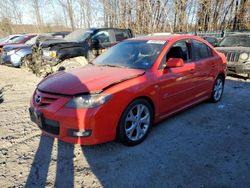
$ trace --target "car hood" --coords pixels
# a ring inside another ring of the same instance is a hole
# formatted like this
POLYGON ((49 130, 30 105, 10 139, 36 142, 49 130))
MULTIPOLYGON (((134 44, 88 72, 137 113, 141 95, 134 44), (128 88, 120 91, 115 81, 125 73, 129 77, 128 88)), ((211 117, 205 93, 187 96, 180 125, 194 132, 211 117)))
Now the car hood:
POLYGON ((8 51, 16 49, 20 49, 23 48, 21 49, 25 48, 29 48, 33 45, 18 44, 13 44, 15 45, 8 45, 4 46, 3 50, 4 49, 6 51, 8 51))
POLYGON ((137 69, 122 68, 114 67, 100 66, 92 65, 88 65, 81 68, 74 69, 69 71, 62 71, 47 77, 43 80, 41 82, 38 86, 38 90, 45 92, 57 94, 70 95, 76 95, 86 93, 99 93, 107 88, 124 81, 143 75, 145 72, 145 70, 137 69))
POLYGON ((216 47, 216 50, 224 53, 225 52, 250 52, 250 47, 216 47))
POLYGON ((46 41, 42 42, 42 47, 45 48, 56 46, 70 47, 81 46, 81 45, 76 42, 68 41, 64 39, 47 39, 49 40, 44 40, 46 41))

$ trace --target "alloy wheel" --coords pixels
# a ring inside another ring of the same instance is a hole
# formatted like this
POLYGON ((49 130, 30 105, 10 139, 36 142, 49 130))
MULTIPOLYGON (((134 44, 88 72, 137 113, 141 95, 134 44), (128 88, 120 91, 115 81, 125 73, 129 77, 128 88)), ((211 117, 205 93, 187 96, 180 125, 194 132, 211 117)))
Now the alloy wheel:
POLYGON ((151 115, 149 110, 147 106, 143 104, 138 104, 134 106, 133 106, 128 113, 125 119, 125 130, 127 138, 133 141, 137 141, 141 139, 148 131, 150 125, 151 119, 151 115))
POLYGON ((216 81, 214 88, 214 96, 213 96, 215 100, 215 101, 219 101, 222 95, 223 91, 223 82, 221 78, 218 78, 216 81))

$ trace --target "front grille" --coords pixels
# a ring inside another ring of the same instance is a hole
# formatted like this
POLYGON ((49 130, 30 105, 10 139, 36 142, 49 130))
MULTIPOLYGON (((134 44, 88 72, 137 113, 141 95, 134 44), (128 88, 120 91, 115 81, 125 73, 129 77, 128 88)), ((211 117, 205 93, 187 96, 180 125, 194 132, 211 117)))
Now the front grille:
POLYGON ((36 104, 40 107, 46 107, 51 104, 53 104, 58 98, 59 100, 59 96, 45 93, 40 91, 37 91, 34 99, 36 104), (37 95, 41 97, 41 99, 40 103, 36 103, 36 97, 37 95))
POLYGON ((236 73, 236 68, 234 67, 229 66, 227 67, 228 71, 228 72, 232 72, 236 73))
POLYGON ((226 52, 225 55, 228 61, 233 62, 238 62, 239 58, 239 56, 240 54, 236 52, 226 52))

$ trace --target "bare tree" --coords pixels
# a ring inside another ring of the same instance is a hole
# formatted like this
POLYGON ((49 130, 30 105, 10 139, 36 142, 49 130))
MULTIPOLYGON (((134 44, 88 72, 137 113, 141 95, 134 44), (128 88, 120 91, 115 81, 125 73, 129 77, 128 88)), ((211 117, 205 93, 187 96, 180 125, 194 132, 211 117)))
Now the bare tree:
POLYGON ((67 18, 68 17, 70 22, 70 26, 72 30, 75 30, 75 22, 74 18, 73 5, 73 1, 71 0, 58 0, 59 3, 64 10, 67 14, 67 18))
POLYGON ((32 7, 34 10, 34 12, 36 16, 36 21, 38 26, 42 26, 43 24, 43 19, 40 12, 40 1, 38 0, 32 0, 32 7))

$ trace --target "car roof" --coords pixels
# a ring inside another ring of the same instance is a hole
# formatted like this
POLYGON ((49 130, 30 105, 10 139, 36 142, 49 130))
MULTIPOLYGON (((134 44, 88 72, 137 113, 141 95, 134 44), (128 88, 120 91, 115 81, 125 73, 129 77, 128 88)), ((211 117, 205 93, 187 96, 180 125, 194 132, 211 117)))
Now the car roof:
POLYGON ((187 39, 185 38, 196 39, 200 39, 202 38, 198 36, 179 34, 174 34, 170 35, 161 35, 149 36, 145 36, 129 39, 130 40, 158 40, 169 41, 181 39, 187 39))
POLYGON ((228 35, 226 36, 250 36, 250 33, 237 33, 228 35))

